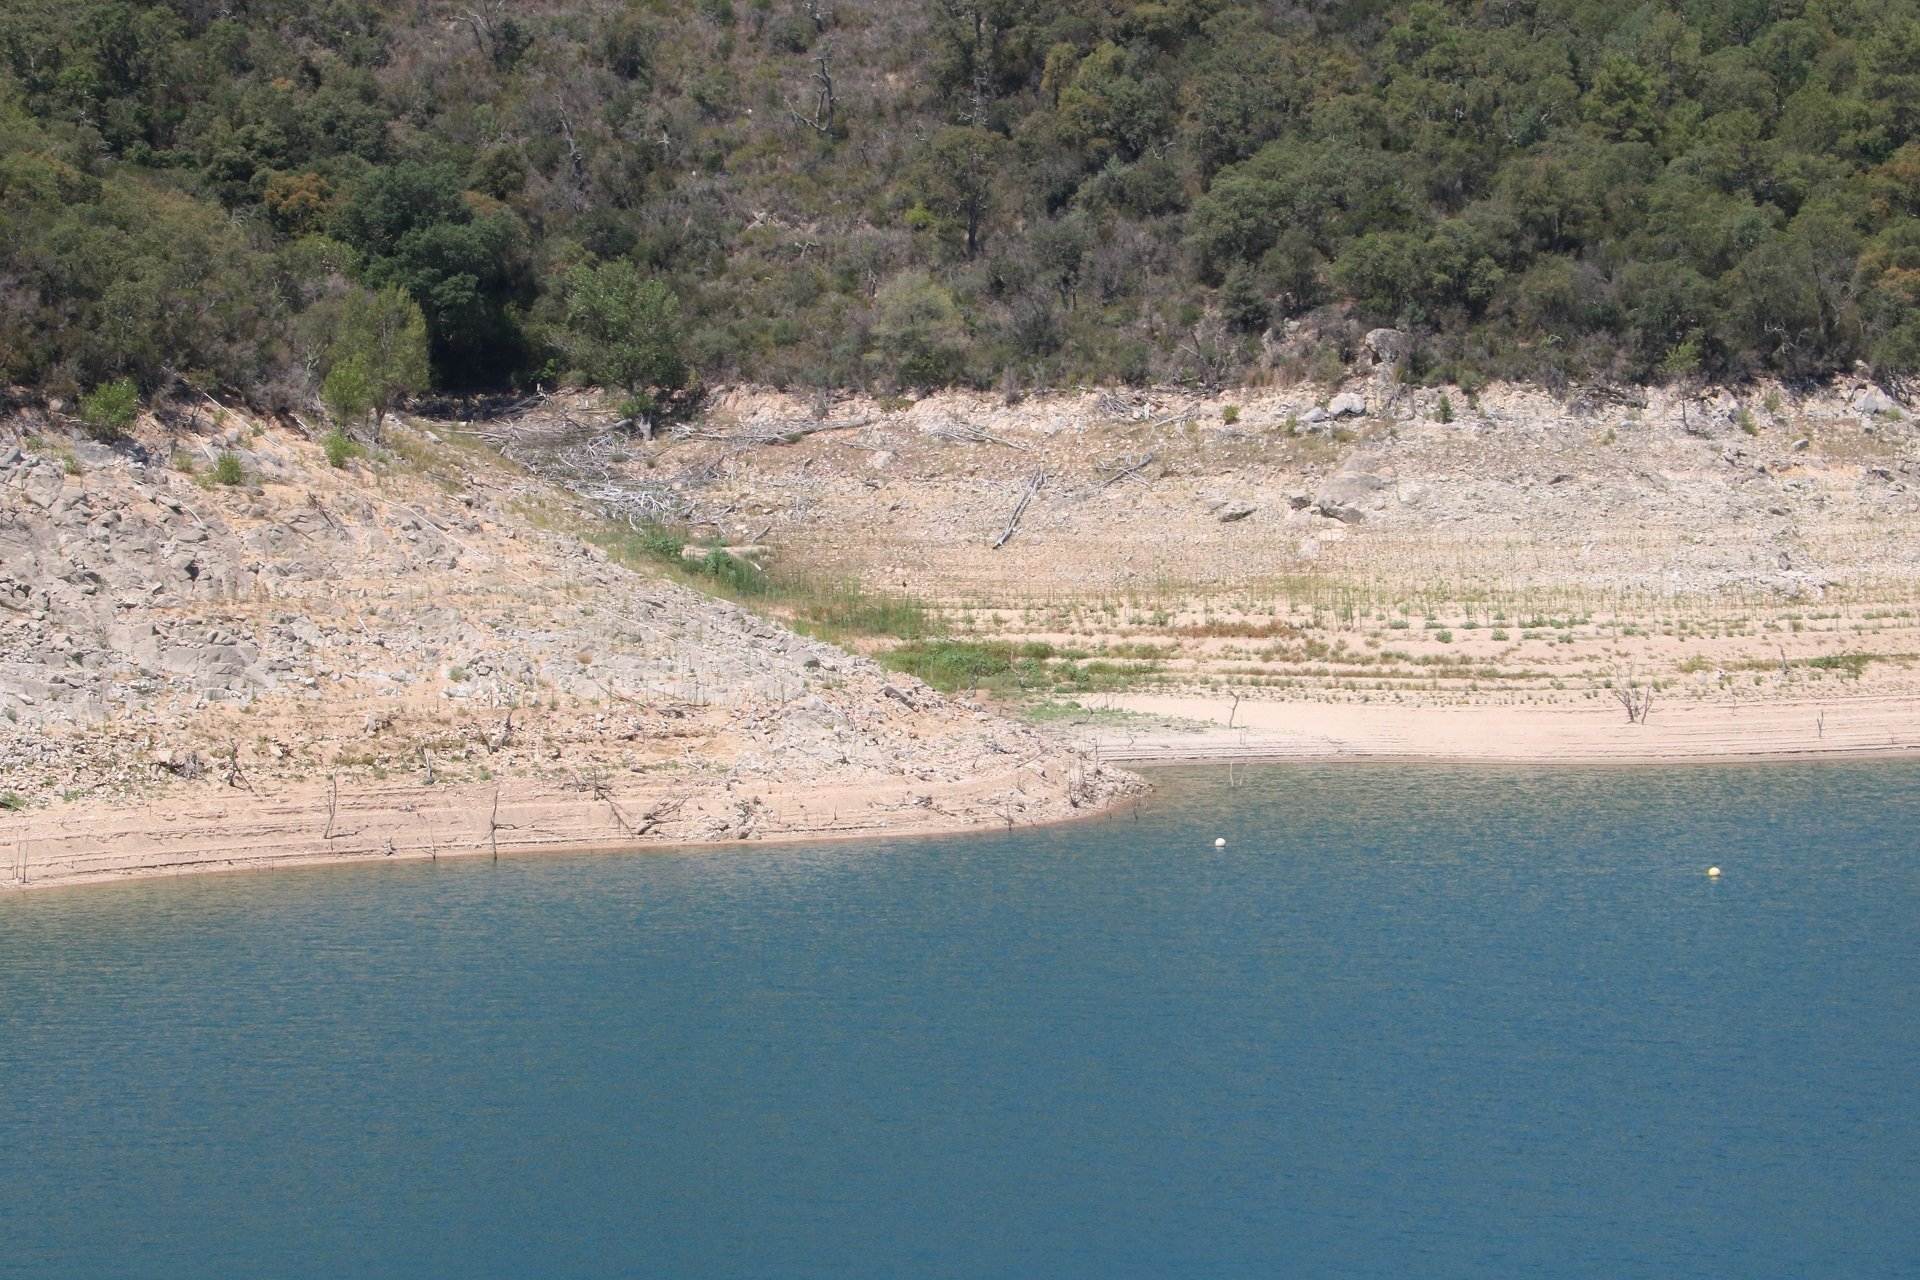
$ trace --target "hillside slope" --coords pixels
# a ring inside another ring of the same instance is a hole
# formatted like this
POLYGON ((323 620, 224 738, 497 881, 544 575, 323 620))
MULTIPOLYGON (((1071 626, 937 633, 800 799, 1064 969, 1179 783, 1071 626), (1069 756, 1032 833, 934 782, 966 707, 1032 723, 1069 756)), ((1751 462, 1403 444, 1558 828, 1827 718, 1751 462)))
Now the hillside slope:
POLYGON ((578 503, 479 450, 423 430, 390 426, 387 447, 337 470, 298 432, 233 415, 201 434, 168 434, 149 423, 138 441, 110 450, 23 415, 0 428, 0 800, 0 883, 37 883, 117 872, 523 848, 943 830, 1041 821, 1090 811, 1134 785, 1025 729, 735 607, 616 563, 578 535, 595 527, 578 503))
POLYGON ((281 407, 309 402, 348 355, 338 315, 372 289, 398 289, 420 306, 437 389, 585 376, 604 385, 678 384, 686 373, 794 387, 1047 386, 1259 379, 1276 371, 1261 334, 1297 320, 1312 338, 1277 367, 1284 375, 1337 362, 1369 325, 1395 323, 1412 334, 1419 378, 1818 378, 1869 360, 1883 378, 1920 370, 1920 7, 1912 0, 1829 0, 1825 3, 1357 0, 1244 4, 1228 0, 539 0, 256 0, 240 7, 173 0, 13 0, 0 19, 0 377, 69 395, 126 375, 152 396, 188 381, 281 407), (589 270, 609 263, 647 276, 680 304, 653 310, 672 358, 609 361, 589 270))

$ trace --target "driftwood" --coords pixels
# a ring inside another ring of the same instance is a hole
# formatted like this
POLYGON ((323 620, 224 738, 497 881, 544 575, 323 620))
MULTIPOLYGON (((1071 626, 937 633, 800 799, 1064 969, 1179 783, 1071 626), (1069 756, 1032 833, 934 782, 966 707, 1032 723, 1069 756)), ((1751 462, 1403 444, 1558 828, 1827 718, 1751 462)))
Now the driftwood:
POLYGON ((1027 445, 990 434, 970 424, 951 422, 932 427, 927 434, 935 438, 961 443, 986 443, 995 444, 1022 452, 1031 452, 1027 445))
POLYGON ((1030 503, 1045 481, 1046 475, 1045 470, 1037 470, 1032 477, 1017 503, 1004 530, 992 545, 992 549, 998 550, 1013 538, 1030 503))
POLYGON ((1104 490, 1123 480, 1136 475, 1155 461, 1156 453, 1149 451, 1138 460, 1124 467, 1100 483, 1097 490, 1104 490))
POLYGON ((685 428, 674 432, 674 439, 710 441, 729 444, 770 446, 792 444, 809 436, 825 432, 855 430, 871 425, 876 419, 868 417, 851 420, 780 422, 737 431, 727 432, 694 427, 685 428))

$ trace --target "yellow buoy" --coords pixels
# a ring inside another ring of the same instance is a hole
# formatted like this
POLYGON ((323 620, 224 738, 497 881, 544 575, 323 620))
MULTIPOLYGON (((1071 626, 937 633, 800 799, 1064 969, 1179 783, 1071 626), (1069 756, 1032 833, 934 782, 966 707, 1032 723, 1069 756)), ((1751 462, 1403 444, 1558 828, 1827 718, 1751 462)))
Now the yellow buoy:
POLYGON ((1706 875, 1710 878, 1719 878, 1722 874, 1721 869, 1716 864, 1707 868, 1706 875))

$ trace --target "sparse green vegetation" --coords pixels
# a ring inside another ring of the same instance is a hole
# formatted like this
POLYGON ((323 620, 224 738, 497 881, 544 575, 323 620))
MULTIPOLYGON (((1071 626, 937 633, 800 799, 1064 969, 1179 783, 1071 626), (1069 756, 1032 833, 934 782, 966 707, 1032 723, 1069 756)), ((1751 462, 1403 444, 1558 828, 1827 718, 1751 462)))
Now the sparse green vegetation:
POLYGON ((887 666, 914 676, 945 692, 979 688, 990 682, 996 683, 1022 669, 1038 680, 1054 653, 1053 646, 1039 642, 1021 645, 993 642, 940 640, 912 642, 887 652, 883 659, 887 666))
POLYGON ((340 429, 336 428, 327 433, 322 439, 322 447, 329 465, 337 469, 346 467, 351 460, 363 456, 365 452, 361 445, 340 429))
POLYGON ((213 484, 230 487, 242 485, 246 480, 245 470, 238 455, 230 451, 222 451, 217 457, 209 475, 213 484))

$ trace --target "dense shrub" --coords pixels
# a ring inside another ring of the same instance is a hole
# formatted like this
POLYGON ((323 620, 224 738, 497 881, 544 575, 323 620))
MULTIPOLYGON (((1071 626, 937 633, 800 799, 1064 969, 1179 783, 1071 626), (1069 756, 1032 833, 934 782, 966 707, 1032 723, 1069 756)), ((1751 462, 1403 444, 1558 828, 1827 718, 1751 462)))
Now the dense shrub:
POLYGON ((126 0, 23 0, 0 9, 0 379, 72 396, 125 378, 147 395, 187 382, 277 403, 326 397, 376 415, 411 382, 451 389, 589 376, 639 404, 698 377, 895 386, 1216 377, 1253 358, 1264 326, 1333 305, 1343 321, 1415 329, 1431 376, 1824 376, 1864 359, 1890 374, 1920 371, 1920 0, 1626 5, 1597 0, 1480 5, 1461 0, 1272 5, 1230 0, 787 4, 610 5, 591 0, 477 9, 449 33, 446 7, 365 0, 223 6, 126 0), (385 292, 418 309, 425 371, 396 379, 341 343, 342 310, 385 292), (1196 363, 1197 320, 1233 339, 1196 363))

